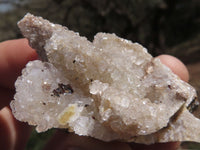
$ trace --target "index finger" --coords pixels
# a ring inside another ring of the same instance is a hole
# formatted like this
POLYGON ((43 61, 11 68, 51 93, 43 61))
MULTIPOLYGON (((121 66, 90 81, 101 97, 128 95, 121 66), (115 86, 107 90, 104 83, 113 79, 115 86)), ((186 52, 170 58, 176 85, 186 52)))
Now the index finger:
POLYGON ((0 43, 0 86, 3 87, 9 88, 13 88, 14 83, 17 77, 20 75, 22 68, 24 68, 24 67, 28 61, 37 59, 37 55, 34 49, 31 48, 28 44, 28 43, 27 39, 19 39, 17 40, 11 40, 0 43))

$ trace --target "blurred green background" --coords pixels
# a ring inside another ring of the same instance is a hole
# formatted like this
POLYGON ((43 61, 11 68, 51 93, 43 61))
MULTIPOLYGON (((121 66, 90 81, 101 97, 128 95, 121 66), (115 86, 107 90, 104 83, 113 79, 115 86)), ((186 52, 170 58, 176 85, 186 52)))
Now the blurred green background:
MULTIPOLYGON (((93 40, 93 36, 98 32, 105 32, 114 33, 121 37, 140 43, 148 49, 150 53, 154 56, 165 53, 175 56, 182 60, 187 66, 190 72, 190 83, 200 92, 200 0, 0 0, 0 42, 6 40, 18 38, 22 37, 16 23, 28 12, 29 12, 35 15, 41 16, 55 23, 58 23, 68 27, 70 29, 79 32, 81 36, 86 36, 89 40, 93 40)), ((45 139, 48 137, 34 132, 29 142, 29 148, 27 145, 27 149, 33 149, 34 145, 40 146, 45 143, 45 139)), ((183 143, 183 148, 187 148, 200 149, 199 144, 187 143, 183 143)))
POLYGON ((98 32, 104 32, 115 33, 119 36, 140 43, 148 48, 149 52, 155 56, 164 53, 171 54, 179 58, 186 63, 191 63, 199 61, 200 57, 200 51, 199 47, 200 39, 200 0, 133 0, 0 0, 0 41, 22 37, 16 24, 18 20, 19 20, 28 12, 44 17, 53 22, 67 26, 68 28, 78 32, 92 41, 94 35, 98 32))

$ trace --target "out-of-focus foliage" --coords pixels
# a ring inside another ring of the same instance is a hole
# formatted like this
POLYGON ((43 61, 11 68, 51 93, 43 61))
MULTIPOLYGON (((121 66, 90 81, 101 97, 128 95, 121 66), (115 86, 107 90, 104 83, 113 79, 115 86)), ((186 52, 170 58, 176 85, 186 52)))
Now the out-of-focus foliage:
POLYGON ((33 130, 30 138, 25 150, 41 150, 43 149, 45 145, 48 141, 53 134, 54 136, 55 130, 56 129, 52 129, 45 132, 41 133, 38 133, 34 130, 33 130))
POLYGON ((199 150, 200 148, 200 144, 199 143, 191 142, 184 142, 186 143, 182 143, 182 149, 179 150, 199 150))
POLYGON ((148 0, 150 1, 142 0, 41 0, 0 0, 0 5, 4 3, 8 3, 13 6, 13 10, 4 13, 0 13, 0 41, 22 37, 15 23, 22 18, 28 11, 35 15, 39 15, 52 21, 66 26, 71 29, 76 31, 92 40, 94 35, 98 32, 107 32, 114 33, 121 37, 143 44, 155 56, 162 53, 168 53, 176 56, 182 59, 183 61, 188 63, 196 61, 200 59, 200 0, 148 0), (192 59, 186 56, 189 55, 195 58, 192 59))

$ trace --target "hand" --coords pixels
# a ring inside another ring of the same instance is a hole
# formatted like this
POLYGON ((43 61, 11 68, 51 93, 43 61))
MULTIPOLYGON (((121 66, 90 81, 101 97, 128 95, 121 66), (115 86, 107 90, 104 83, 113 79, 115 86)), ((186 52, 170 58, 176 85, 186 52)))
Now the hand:
POLYGON ((13 98, 13 94, 15 93, 14 84, 15 81, 20 74, 22 69, 29 60, 32 60, 37 59, 37 55, 35 51, 36 50, 34 50, 28 46, 28 41, 24 39, 20 39, 18 40, 13 40, 0 43, 0 99, 1 97, 0 104, 0 149, 3 150, 22 150, 25 146, 29 136, 31 132, 31 127, 26 124, 28 123, 23 123, 18 121, 13 117, 10 109, 9 108, 9 104, 10 102, 13 98))
MULTIPOLYGON (((18 121, 13 117, 10 109, 9 108, 9 102, 13 99, 14 89, 14 83, 17 78, 20 74, 22 69, 28 61, 37 59, 36 51, 30 48, 26 39, 20 39, 18 40, 13 40, 7 41, 0 43, 0 98, 1 96, 0 105, 0 149, 5 150, 22 150, 25 146, 31 131, 31 127, 24 123, 18 121)), ((164 143, 155 144, 151 145, 147 145, 131 143, 119 142, 104 142, 88 137, 81 137, 74 134, 67 134, 61 130, 58 130, 54 136, 46 146, 45 149, 49 150, 53 149, 60 150, 71 150, 86 149, 104 150, 108 149, 119 150, 154 150, 158 149, 167 150, 174 150, 178 148, 179 144, 178 142, 164 143)), ((167 55, 158 56, 163 64, 167 65, 169 68, 183 80, 187 82, 189 78, 188 72, 185 66, 181 61, 174 57, 167 55)))

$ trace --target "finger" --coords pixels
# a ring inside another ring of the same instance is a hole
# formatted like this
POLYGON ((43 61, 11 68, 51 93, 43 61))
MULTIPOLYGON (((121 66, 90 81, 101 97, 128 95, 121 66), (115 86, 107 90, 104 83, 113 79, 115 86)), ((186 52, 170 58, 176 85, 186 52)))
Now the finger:
POLYGON ((0 108, 4 107, 0 112, 0 125, 1 133, 0 131, 1 137, 0 142, 0 149, 13 149, 17 150, 24 149, 21 147, 24 147, 27 141, 28 137, 30 133, 30 127, 26 124, 20 122, 13 118, 12 114, 9 108, 5 107, 4 106, 8 105, 11 99, 13 99, 13 90, 9 90, 8 88, 13 88, 14 83, 16 79, 20 74, 22 69, 29 60, 33 60, 37 58, 37 54, 36 53, 33 49, 28 46, 28 44, 27 40, 23 39, 18 39, 20 40, 13 40, 0 43, 0 98, 1 96, 0 104, 0 108))
POLYGON ((14 90, 12 90, 5 88, 1 88, 0 86, 0 110, 4 107, 9 105, 10 102, 13 98, 14 90))
POLYGON ((0 112, 0 149, 3 150, 7 150, 11 149, 16 150, 20 150, 24 149, 24 148, 26 144, 31 131, 31 128, 27 124, 20 122, 15 119, 14 118, 12 114, 10 109, 8 107, 4 107, 0 112))
POLYGON ((138 144, 131 144, 131 146, 132 150, 177 150, 180 145, 180 143, 178 142, 170 142, 168 143, 158 143, 150 145, 138 144))
POLYGON ((67 133, 62 130, 58 130, 57 132, 47 144, 44 150, 55 150, 53 149, 62 150, 68 149, 71 150, 88 150, 92 149, 99 150, 161 150, 159 149, 166 150, 175 150, 179 147, 180 143, 176 142, 164 143, 160 143, 149 145, 132 143, 120 142, 115 141, 113 142, 104 142, 90 137, 80 136, 77 135, 72 133, 67 133))
POLYGON ((0 43, 0 85, 4 87, 14 88, 13 87, 14 83, 16 79, 20 74, 22 69, 26 64, 28 61, 32 60, 37 59, 37 55, 34 49, 33 49, 28 45, 28 41, 25 39, 19 39, 17 40, 11 40, 0 43))
POLYGON ((129 143, 121 142, 115 142, 117 141, 110 142, 104 142, 90 137, 84 136, 80 136, 73 133, 67 133, 62 130, 58 130, 55 135, 47 144, 44 150, 55 150, 53 149, 62 150, 101 150, 131 150, 131 147, 127 144, 129 143))
POLYGON ((9 120, 10 116, 7 110, 6 109, 2 109, 1 111, 0 109, 0 149, 5 150, 13 149, 13 145, 12 143, 14 142, 12 142, 14 138, 14 137, 15 134, 13 132, 12 136, 10 132, 12 127, 13 126, 7 125, 10 119, 9 120))
POLYGON ((176 74, 184 81, 188 82, 189 78, 189 74, 187 69, 185 65, 178 59, 175 57, 168 55, 161 55, 157 57, 161 60, 161 62, 167 66, 176 74))

